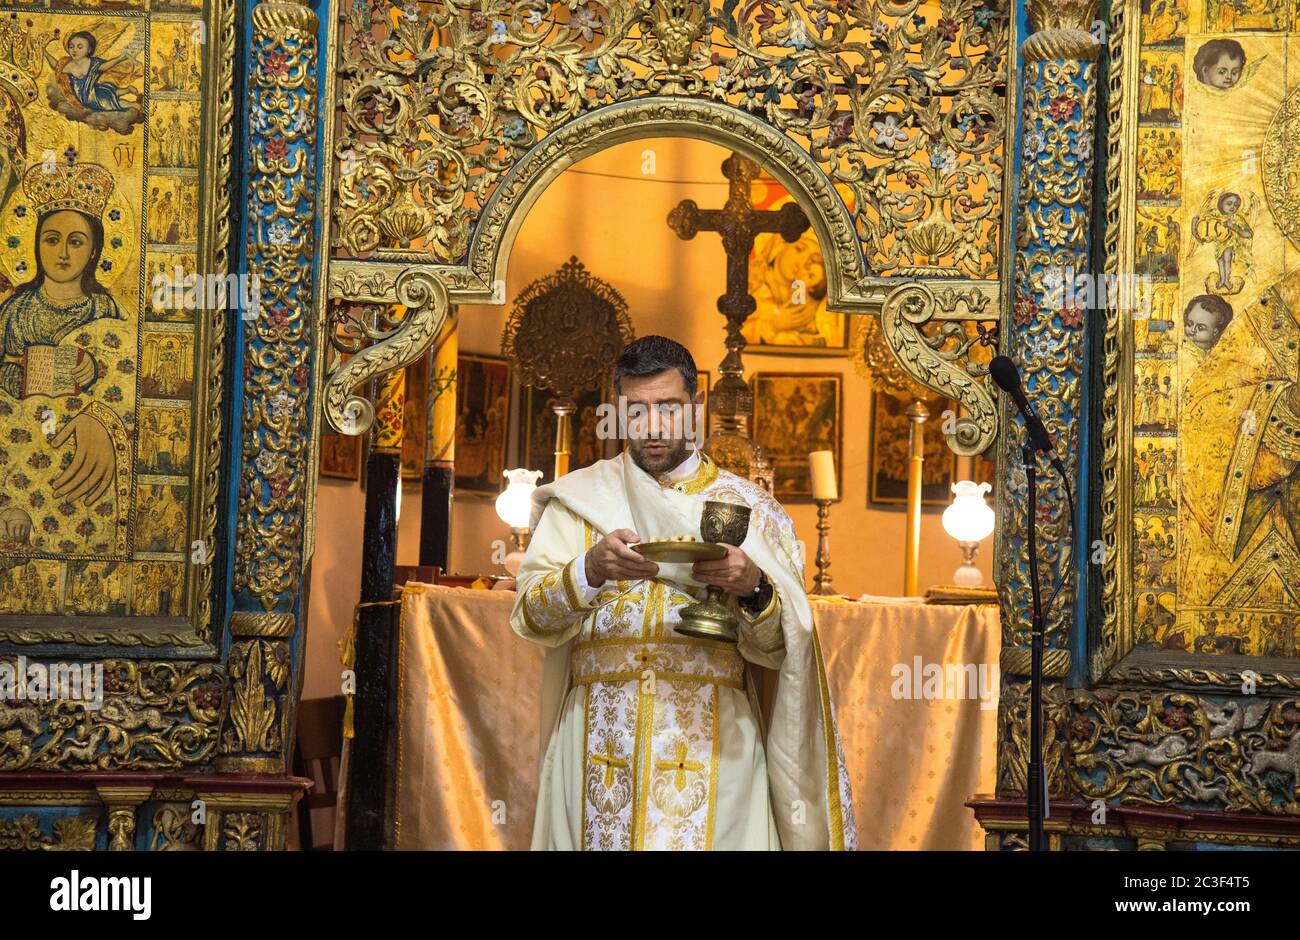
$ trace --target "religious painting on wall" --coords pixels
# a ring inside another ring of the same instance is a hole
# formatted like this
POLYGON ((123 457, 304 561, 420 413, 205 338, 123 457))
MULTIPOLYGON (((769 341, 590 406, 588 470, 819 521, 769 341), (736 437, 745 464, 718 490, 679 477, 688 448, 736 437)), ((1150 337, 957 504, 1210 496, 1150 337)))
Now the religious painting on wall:
MULTIPOLYGON (((519 435, 521 466, 544 473, 536 482, 540 485, 552 482, 554 476, 555 442, 558 420, 552 407, 557 397, 549 390, 526 386, 521 389, 521 417, 519 435)), ((571 432, 569 470, 576 470, 617 453, 619 442, 615 439, 603 440, 598 433, 600 421, 597 409, 612 396, 606 389, 582 392, 575 400, 576 408, 570 419, 571 432)))
POLYGON ((511 397, 511 369, 506 359, 495 356, 460 354, 457 361, 456 389, 458 417, 455 446, 455 491, 457 495, 497 495, 506 484, 502 473, 506 467, 511 397))
POLYGON ((218 94, 230 87, 229 67, 201 37, 216 34, 214 12, 198 3, 171 5, 177 12, 144 11, 144 4, 95 11, 57 0, 42 9, 0 7, 0 338, 0 641, 193 646, 209 642, 217 476, 222 327, 231 311, 207 309, 212 292, 190 290, 198 278, 214 278, 213 198, 206 188, 226 185, 217 170, 213 121, 218 94))
POLYGON ((838 373, 760 373, 754 375, 751 383, 754 395, 753 438, 764 450, 774 469, 774 494, 778 500, 812 500, 812 484, 807 455, 813 451, 830 449, 834 452, 838 486, 842 492, 842 376, 838 373))
POLYGON ((1124 353, 1117 382, 1106 389, 1120 407, 1117 477, 1122 481, 1116 524, 1120 548, 1116 586, 1102 603, 1114 610, 1111 664, 1130 654, 1177 662, 1179 656, 1239 655, 1257 658, 1263 668, 1295 670, 1300 626, 1300 302, 1300 191, 1294 171, 1295 141, 1300 133, 1300 77, 1286 31, 1295 28, 1292 6, 1208 1, 1201 3, 1154 5, 1142 14, 1140 35, 1129 43, 1141 62, 1135 124, 1126 125, 1124 173, 1112 183, 1133 196, 1132 216, 1119 221, 1120 315, 1109 326, 1124 353))
MULTIPOLYGON (((326 478, 363 482, 365 463, 370 434, 348 435, 324 430, 320 436, 319 476, 326 478)), ((352 358, 351 354, 340 354, 339 365, 344 364, 352 358)), ((356 394, 368 397, 364 386, 356 390, 356 394)))
POLYGON ((320 475, 323 477, 359 481, 363 459, 363 443, 365 435, 349 435, 334 433, 322 433, 321 438, 320 475))
MULTIPOLYGON (((869 454, 868 506, 906 506, 910 455, 910 434, 911 422, 906 413, 915 399, 886 392, 874 392, 871 397, 869 454)), ((944 411, 957 412, 956 403, 942 396, 931 396, 921 400, 930 415, 924 424, 922 479, 922 505, 946 506, 952 502, 951 484, 955 478, 957 457, 947 444, 941 430, 944 411)))
POLYGON ((971 458, 970 469, 970 479, 977 484, 986 483, 991 487, 984 497, 987 503, 993 506, 997 490, 996 471, 996 462, 981 455, 971 458))
POLYGON ((429 381, 429 364, 427 356, 422 356, 405 368, 405 394, 403 400, 403 422, 401 464, 401 477, 406 486, 419 486, 423 479, 425 459, 425 446, 428 430, 428 410, 431 405, 429 381))
MULTIPOLYGON (((848 350, 849 330, 848 315, 827 310, 827 283, 823 256, 814 231, 810 228, 791 244, 778 233, 756 234, 749 264, 749 290, 758 306, 741 327, 747 341, 746 353, 822 354, 843 354, 848 350)), ((763 175, 753 181, 751 189, 754 208, 760 211, 775 211, 795 200, 781 184, 769 176, 763 175)), ((840 188, 847 205, 852 206, 852 193, 846 188, 840 188)))

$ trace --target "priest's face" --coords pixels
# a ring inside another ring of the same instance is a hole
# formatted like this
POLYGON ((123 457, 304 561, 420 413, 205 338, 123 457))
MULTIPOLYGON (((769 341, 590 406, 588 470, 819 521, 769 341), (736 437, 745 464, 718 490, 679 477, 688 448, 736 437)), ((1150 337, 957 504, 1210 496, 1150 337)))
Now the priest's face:
POLYGON ((637 466, 654 475, 671 470, 689 455, 688 434, 694 413, 691 406, 702 401, 703 392, 698 392, 694 398, 688 394, 683 377, 677 369, 673 368, 650 376, 638 377, 624 376, 620 382, 620 394, 626 399, 628 452, 637 466))

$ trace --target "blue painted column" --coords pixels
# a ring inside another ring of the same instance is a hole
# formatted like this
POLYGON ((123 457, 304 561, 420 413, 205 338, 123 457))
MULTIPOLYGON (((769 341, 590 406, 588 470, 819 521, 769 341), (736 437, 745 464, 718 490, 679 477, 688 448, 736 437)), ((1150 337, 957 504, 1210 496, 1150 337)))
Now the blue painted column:
POLYGON ((306 5, 287 1, 258 3, 250 13, 246 96, 244 274, 257 279, 261 301, 253 317, 242 322, 237 380, 242 383, 231 442, 236 490, 232 497, 235 538, 232 578, 233 606, 226 645, 227 689, 216 768, 225 773, 285 774, 292 729, 292 710, 300 670, 305 515, 311 479, 312 358, 316 344, 314 310, 318 125, 318 17, 306 5))
MULTIPOLYGON (((1024 793, 1028 747, 1031 598, 1026 520, 1032 511, 1038 520, 1038 553, 1045 621, 1044 680, 1049 700, 1070 672, 1078 577, 1065 485, 1082 496, 1085 357, 1085 328, 1090 294, 1084 289, 1089 267, 1099 43, 1093 32, 1097 1, 1067 2, 1043 0, 1026 4, 1029 32, 1022 45, 1015 245, 1012 298, 1003 320, 1004 351, 1018 364, 1029 399, 1052 435, 1068 479, 1064 480, 1041 455, 1037 462, 1037 503, 1030 508, 1022 457, 1024 423, 1012 407, 1007 407, 999 449, 999 540, 997 581, 1002 587, 1002 680, 999 725, 998 794, 1007 796, 1024 793)), ((1060 762, 1056 724, 1048 707, 1044 729, 1047 773, 1055 791, 1060 762)))

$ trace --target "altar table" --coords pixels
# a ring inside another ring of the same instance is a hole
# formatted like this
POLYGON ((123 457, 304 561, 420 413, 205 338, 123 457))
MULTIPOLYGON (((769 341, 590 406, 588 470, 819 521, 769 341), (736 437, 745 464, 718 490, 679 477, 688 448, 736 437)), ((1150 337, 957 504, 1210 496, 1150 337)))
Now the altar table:
MULTIPOLYGON (((860 849, 980 849, 983 834, 965 803, 974 794, 994 791, 999 628, 997 607, 925 605, 914 599, 868 598, 859 601, 814 599, 813 609, 851 782, 860 849)), ((393 769, 393 847, 400 849, 526 849, 530 846, 537 787, 543 648, 518 637, 507 624, 515 593, 409 583, 403 589, 398 644, 396 757, 393 769)))

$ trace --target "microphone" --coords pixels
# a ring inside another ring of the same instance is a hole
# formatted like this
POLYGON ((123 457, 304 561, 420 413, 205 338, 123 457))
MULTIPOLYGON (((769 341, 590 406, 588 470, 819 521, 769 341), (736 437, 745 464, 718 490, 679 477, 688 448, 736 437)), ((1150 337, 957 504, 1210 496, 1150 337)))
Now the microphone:
POLYGON ((1023 389, 1020 375, 1013 361, 1005 356, 995 356, 989 365, 989 374, 997 385, 1012 398, 1024 419, 1027 436, 1036 452, 1050 453, 1054 452, 1054 445, 1048 432, 1027 398, 1023 389))

